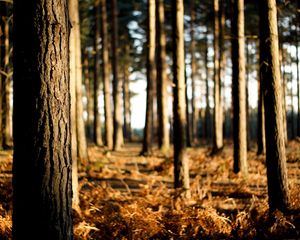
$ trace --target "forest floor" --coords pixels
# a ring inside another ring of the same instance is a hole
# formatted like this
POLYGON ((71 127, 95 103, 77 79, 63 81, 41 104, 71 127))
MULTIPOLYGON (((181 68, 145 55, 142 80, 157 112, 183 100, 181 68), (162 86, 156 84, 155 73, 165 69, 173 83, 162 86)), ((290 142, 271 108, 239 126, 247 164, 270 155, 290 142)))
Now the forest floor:
MULTIPOLYGON (((190 170, 192 198, 187 201, 177 197, 181 194, 174 191, 172 179, 173 173, 173 158, 171 154, 168 158, 163 156, 155 149, 152 157, 138 156, 141 149, 141 144, 128 144, 119 152, 109 152, 103 148, 89 147, 89 162, 81 163, 79 167, 80 213, 74 212, 74 225, 75 239, 221 239, 300 239, 300 142, 293 141, 289 143, 287 151, 289 183, 292 207, 293 211, 285 215, 278 211, 270 215, 268 211, 267 186, 266 177, 265 160, 263 156, 257 157, 254 150, 248 151, 249 177, 246 181, 241 175, 232 173, 233 158, 232 143, 227 143, 222 153, 216 156, 210 156, 210 151, 207 147, 191 148, 187 150, 190 161, 190 170)), ((11 183, 12 151, 0 151, 0 239, 11 239, 12 188, 11 183)))

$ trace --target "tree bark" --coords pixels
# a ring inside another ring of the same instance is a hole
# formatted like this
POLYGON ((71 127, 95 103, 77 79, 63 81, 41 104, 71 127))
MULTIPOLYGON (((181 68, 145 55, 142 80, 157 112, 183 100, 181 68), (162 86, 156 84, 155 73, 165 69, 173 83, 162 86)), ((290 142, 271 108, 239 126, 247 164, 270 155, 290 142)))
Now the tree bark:
POLYGON ((276 1, 274 0, 260 1, 260 42, 262 51, 261 56, 264 58, 259 61, 263 63, 260 70, 263 82, 266 129, 266 154, 269 206, 271 211, 278 209, 283 211, 287 210, 289 203, 289 197, 287 173, 283 122, 281 89, 279 60, 278 41, 277 16, 276 1))
POLYGON ((172 0, 172 24, 173 30, 172 34, 173 44, 173 96, 174 99, 173 104, 173 110, 174 118, 173 127, 174 135, 173 133, 174 153, 174 185, 176 189, 181 188, 183 192, 183 197, 190 198, 189 166, 189 160, 186 154, 186 132, 186 115, 185 110, 186 106, 185 97, 185 81, 184 70, 185 66, 184 61, 184 25, 183 21, 184 11, 183 0, 172 0))
POLYGON ((205 40, 204 38, 205 44, 205 62, 206 78, 205 83, 206 93, 205 97, 206 99, 205 118, 205 137, 207 140, 207 144, 211 143, 210 142, 211 136, 211 116, 210 107, 209 96, 210 92, 209 83, 209 76, 208 57, 208 41, 207 37, 208 31, 205 35, 205 40))
POLYGON ((113 123, 114 127, 113 138, 113 148, 116 152, 118 150, 122 147, 123 143, 123 139, 122 116, 122 105, 121 103, 122 81, 119 80, 118 63, 118 40, 118 13, 117 2, 116 0, 112 0, 111 2, 112 6, 112 57, 113 79, 113 100, 114 104, 113 123))
POLYGON ((213 127, 214 131, 213 140, 213 149, 212 153, 215 153, 220 151, 223 147, 223 121, 221 101, 221 94, 220 71, 220 59, 219 40, 220 36, 219 15, 219 0, 214 0, 214 56, 214 114, 213 127))
POLYGON ((147 39, 148 43, 147 52, 147 96, 146 115, 143 144, 141 155, 150 155, 152 146, 151 147, 152 137, 151 131, 152 127, 153 105, 153 83, 155 80, 156 75, 155 68, 155 40, 156 36, 155 27, 155 10, 156 6, 155 4, 155 0, 148 0, 148 24, 147 39))
POLYGON ((56 239, 60 240, 73 238, 72 227, 72 169, 71 146, 70 111, 69 62, 69 25, 67 1, 50 0, 32 1, 14 0, 14 96, 13 121, 14 132, 13 187, 14 192, 13 199, 13 239, 42 239, 51 240, 56 239))
POLYGON ((170 143, 168 125, 168 118, 167 99, 168 95, 167 90, 167 86, 166 61, 166 36, 164 28, 165 23, 164 4, 164 0, 156 0, 156 20, 157 52, 157 66, 156 64, 157 70, 157 104, 159 124, 159 134, 158 139, 159 147, 162 153, 167 153, 170 147, 170 143))
POLYGON ((244 0, 233 0, 233 12, 232 33, 233 37, 232 42, 232 86, 233 97, 234 115, 234 124, 235 128, 234 135, 234 166, 233 168, 235 173, 241 172, 245 178, 248 174, 247 153, 247 140, 246 117, 246 97, 245 74, 245 56, 244 21, 244 0))
POLYGON ((112 149, 113 147, 113 121, 112 117, 111 98, 110 86, 109 57, 108 42, 107 23, 106 0, 100 0, 101 10, 101 27, 102 49, 102 75, 104 90, 104 101, 105 123, 105 145, 109 148, 107 149, 112 149))
POLYGON ((95 33, 94 40, 94 83, 94 91, 93 102, 94 128, 93 132, 94 138, 94 143, 98 146, 102 146, 103 144, 102 138, 101 121, 100 117, 98 99, 100 91, 99 69, 99 51, 98 47, 99 41, 99 16, 100 4, 100 0, 95 0, 95 4, 94 8, 95 12, 95 30, 94 35, 95 33))

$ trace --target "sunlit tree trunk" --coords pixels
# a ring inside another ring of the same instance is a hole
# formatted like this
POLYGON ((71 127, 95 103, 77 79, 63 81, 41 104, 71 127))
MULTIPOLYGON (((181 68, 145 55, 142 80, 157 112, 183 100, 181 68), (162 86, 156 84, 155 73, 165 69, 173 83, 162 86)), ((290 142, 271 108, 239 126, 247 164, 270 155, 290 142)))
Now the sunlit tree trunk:
POLYGON ((174 137, 173 141, 174 145, 174 184, 175 188, 182 188, 185 197, 188 198, 190 197, 189 168, 189 160, 186 154, 186 132, 186 114, 185 110, 186 106, 185 95, 185 79, 184 46, 184 25, 183 21, 184 11, 183 0, 172 0, 172 19, 173 35, 172 33, 173 43, 173 99, 174 97, 173 106, 174 121, 173 125, 174 137))
POLYGON ((72 170, 71 147, 69 64, 69 37, 70 23, 68 15, 67 1, 49 0, 32 1, 14 0, 14 90, 13 108, 14 134, 13 185, 13 239, 35 239, 56 240, 73 239, 72 226, 72 170))
POLYGON ((219 8, 219 0, 214 0, 213 4, 214 8, 214 114, 213 127, 214 131, 213 140, 213 149, 212 153, 214 153, 220 151, 223 147, 223 119, 221 99, 221 93, 220 70, 220 53, 219 42, 220 34, 219 13, 220 9, 219 8))
POLYGON ((280 73, 279 59, 278 42, 277 17, 276 0, 267 0, 265 1, 260 1, 260 41, 262 53, 261 54, 262 59, 259 61, 263 63, 261 66, 261 74, 263 83, 264 95, 265 116, 266 124, 266 154, 269 206, 271 211, 278 209, 283 211, 287 210, 289 203, 289 197, 287 173, 283 124, 282 117, 282 105, 280 73))
POLYGON ((93 98, 93 104, 94 126, 93 131, 94 139, 94 143, 98 146, 104 145, 103 144, 102 137, 101 122, 99 110, 99 101, 98 101, 100 90, 99 69, 99 46, 98 48, 99 42, 99 16, 100 4, 100 0, 95 0, 94 11, 95 9, 95 21, 94 42, 94 79, 93 86, 94 88, 93 93, 94 91, 93 98))
POLYGON ((247 140, 246 117, 246 100, 245 71, 245 51, 244 28, 244 0, 233 0, 233 13, 232 31, 233 35, 232 44, 232 79, 233 91, 234 123, 234 173, 242 172, 243 176, 247 177, 248 173, 247 154, 247 140))
POLYGON ((122 111, 121 95, 122 91, 122 81, 119 80, 119 76, 118 63, 119 59, 118 55, 118 41, 119 43, 118 36, 118 13, 117 0, 111 0, 112 8, 112 57, 113 79, 113 101, 114 103, 113 122, 114 129, 113 134, 113 149, 117 151, 121 148, 123 144, 122 111))
POLYGON ((157 53, 157 100, 158 118, 159 122, 158 139, 159 147, 162 153, 167 153, 170 147, 170 142, 168 126, 167 98, 168 97, 167 88, 166 62, 166 39, 164 27, 165 25, 164 2, 163 0, 156 0, 156 19, 157 53))
POLYGON ((113 147, 113 120, 112 118, 111 99, 110 83, 109 60, 108 39, 107 26, 107 19, 106 0, 100 0, 101 10, 101 28, 102 50, 102 75, 104 91, 104 102, 105 124, 105 145, 110 149, 114 148, 113 147))
POLYGON ((147 39, 148 43, 147 54, 147 96, 146 115, 143 144, 142 150, 141 154, 146 155, 151 154, 151 150, 152 134, 151 135, 152 126, 153 104, 153 83, 155 80, 156 75, 155 68, 155 41, 156 35, 155 30, 155 0, 148 0, 148 24, 147 39))
POLYGON ((11 90, 11 76, 9 66, 9 54, 10 50, 9 37, 9 24, 8 7, 8 3, 2 3, 2 7, 1 11, 3 15, 2 16, 1 22, 3 34, 2 38, 3 42, 1 58, 2 64, 1 68, 2 72, 2 81, 1 83, 2 87, 1 91, 2 99, 2 129, 1 127, 2 133, 2 146, 5 150, 12 146, 12 113, 10 104, 11 90))

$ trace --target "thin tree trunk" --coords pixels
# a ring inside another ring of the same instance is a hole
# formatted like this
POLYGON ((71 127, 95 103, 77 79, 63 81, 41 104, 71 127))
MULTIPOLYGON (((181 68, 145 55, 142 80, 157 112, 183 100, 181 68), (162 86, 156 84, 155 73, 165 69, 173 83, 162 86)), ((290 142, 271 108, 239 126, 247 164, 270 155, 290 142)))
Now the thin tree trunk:
POLYGON ((205 118, 205 137, 207 140, 208 145, 210 143, 211 135, 211 116, 210 109, 209 94, 210 90, 209 85, 209 77, 208 58, 208 44, 207 33, 206 32, 204 42, 205 40, 205 60, 206 78, 205 82, 206 94, 206 99, 205 118))
POLYGON ((156 33, 157 39, 157 66, 156 64, 157 70, 157 104, 159 124, 159 135, 158 137, 159 147, 162 153, 167 153, 170 147, 170 140, 168 126, 167 98, 168 97, 167 90, 167 86, 166 63, 166 39, 164 27, 165 23, 164 4, 164 0, 156 0, 156 23, 157 35, 156 33))
POLYGON ((213 140, 213 149, 212 153, 215 153, 220 151, 223 147, 223 121, 221 101, 221 94, 220 71, 220 58, 219 41, 220 37, 219 14, 219 0, 214 0, 214 116, 213 127, 214 131, 213 140))
POLYGON ((247 153, 247 139, 246 116, 246 97, 245 74, 245 50, 244 27, 244 0, 233 0, 233 7, 234 15, 233 13, 232 31, 233 35, 232 44, 232 77, 233 93, 234 101, 233 99, 234 107, 234 124, 235 128, 234 135, 234 166, 233 168, 235 173, 241 172, 245 178, 248 174, 247 153))
POLYGON ((106 0, 100 0, 101 10, 101 27, 102 49, 102 75, 104 90, 104 102, 105 124, 105 143, 109 150, 113 148, 113 119, 112 117, 111 98, 110 84, 109 59, 108 42, 107 23, 106 0))
POLYGON ((191 39, 190 51, 191 55, 191 76, 192 96, 191 103, 192 107, 191 124, 191 142, 194 143, 197 138, 197 132, 198 115, 196 109, 196 74, 197 68, 195 54, 196 48, 195 50, 196 45, 195 38, 195 23, 196 19, 195 4, 195 0, 191 0, 191 5, 190 3, 191 11, 191 27, 190 25, 191 31, 190 33, 191 39))
POLYGON ((100 91, 99 69, 99 50, 98 46, 99 42, 99 20, 100 0, 95 0, 95 4, 94 8, 95 12, 95 30, 94 35, 95 33, 94 40, 94 70, 94 93, 93 100, 94 124, 94 128, 93 132, 94 136, 94 143, 98 146, 102 146, 103 144, 102 138, 101 121, 100 117, 98 99, 100 91))
POLYGON ((69 56, 69 25, 67 1, 48 0, 32 1, 14 0, 14 99, 13 103, 14 139, 13 182, 13 239, 35 239, 56 240, 73 239, 72 222, 72 169, 70 115, 69 56))
POLYGON ((10 103, 11 91, 11 78, 9 72, 10 71, 9 66, 9 53, 10 49, 9 42, 9 19, 8 12, 7 8, 8 8, 7 3, 3 3, 3 14, 2 18, 3 24, 3 57, 2 55, 3 61, 3 65, 2 69, 5 74, 2 78, 2 134, 2 147, 5 149, 9 149, 12 145, 12 127, 11 125, 12 115, 10 103))
POLYGON ((185 95, 186 109, 185 107, 186 115, 186 147, 192 147, 192 139, 191 141, 192 134, 191 123, 190 106, 188 96, 187 78, 186 63, 184 68, 185 74, 185 95))
POLYGON ((127 45, 123 47, 125 48, 124 52, 125 58, 124 56, 123 73, 124 80, 123 85, 123 97, 124 117, 124 134, 125 138, 129 141, 131 141, 131 114, 130 107, 131 109, 130 98, 129 79, 129 57, 130 51, 128 43, 127 45))
POLYGON ((113 137, 113 148, 115 151, 119 150, 122 146, 123 145, 123 141, 122 114, 121 94, 122 90, 122 81, 119 80, 118 63, 119 59, 118 54, 118 12, 117 2, 116 0, 112 0, 111 2, 112 6, 112 57, 113 79, 113 100, 114 104, 113 123, 114 128, 113 137))
POLYGON ((280 76, 279 54, 278 47, 277 13, 275 0, 260 1, 260 42, 262 51, 261 56, 264 58, 259 61, 263 63, 261 66, 261 74, 263 82, 265 111, 266 129, 266 154, 269 206, 271 211, 278 209, 282 211, 288 210, 289 202, 289 197, 285 150, 284 131, 282 117, 282 104, 280 76))
POLYGON ((186 132, 186 115, 185 110, 186 106, 185 97, 185 75, 184 50, 184 25, 183 21, 184 11, 183 0, 172 0, 172 20, 173 32, 172 36, 173 40, 173 84, 174 98, 173 107, 174 121, 173 126, 174 136, 174 185, 176 189, 181 188, 183 192, 184 197, 190 198, 189 168, 189 160, 186 154, 186 138, 185 140, 186 132))
POLYGON ((147 95, 146 118, 145 123, 144 134, 143 145, 141 155, 147 155, 151 154, 152 142, 152 135, 151 133, 152 127, 153 105, 153 83, 155 79, 156 75, 155 68, 155 40, 156 36, 155 29, 155 0, 148 0, 148 28, 147 35, 148 33, 147 39, 148 43, 147 54, 147 95))
POLYGON ((84 55, 84 78, 86 93, 87 103, 86 107, 87 117, 86 123, 87 135, 89 139, 92 139, 93 137, 93 104, 92 83, 92 79, 90 78, 89 65, 89 59, 88 52, 89 51, 85 50, 84 55))
POLYGON ((263 51, 262 46, 263 45, 259 44, 259 58, 258 56, 259 61, 257 73, 258 75, 258 101, 257 130, 257 155, 265 154, 266 149, 265 132, 265 117, 264 102, 263 93, 262 76, 260 71, 260 67, 263 63, 260 61, 263 60, 263 51))
POLYGON ((250 61, 249 46, 249 42, 246 38, 245 44, 247 45, 245 46, 246 52, 246 61, 245 63, 246 67, 245 72, 246 70, 245 76, 246 74, 245 88, 246 86, 246 128, 247 146, 247 150, 250 150, 250 142, 251 138, 250 129, 250 115, 249 110, 250 112, 249 99, 249 89, 250 73, 250 61))

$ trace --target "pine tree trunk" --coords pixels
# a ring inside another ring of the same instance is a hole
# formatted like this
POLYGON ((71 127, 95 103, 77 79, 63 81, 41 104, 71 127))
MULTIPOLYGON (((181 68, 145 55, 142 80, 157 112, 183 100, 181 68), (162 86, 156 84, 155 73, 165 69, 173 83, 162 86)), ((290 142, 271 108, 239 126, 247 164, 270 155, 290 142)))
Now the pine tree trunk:
POLYGON ((186 132, 186 115, 185 110, 186 106, 185 97, 185 73, 184 66, 185 68, 184 59, 184 25, 183 21, 184 11, 183 0, 172 0, 172 20, 173 32, 172 36, 173 40, 173 88, 174 93, 173 97, 174 99, 173 104, 174 124, 173 122, 174 140, 173 138, 174 146, 174 185, 176 189, 181 188, 183 192, 184 197, 189 198, 190 196, 189 169, 189 160, 186 154, 186 138, 185 140, 186 132))
POLYGON ((205 118, 205 137, 207 140, 207 144, 211 143, 210 142, 211 136, 211 117, 210 108, 209 95, 210 91, 209 84, 209 77, 208 58, 208 43, 207 34, 209 33, 206 33, 205 36, 205 58, 205 62, 206 78, 205 82, 206 94, 205 98, 206 98, 205 118))
POLYGON ((147 155, 151 154, 152 142, 152 135, 151 133, 152 127, 153 105, 153 83, 155 80, 156 75, 155 68, 155 41, 156 35, 155 30, 155 0, 148 0, 148 24, 147 39, 148 43, 147 54, 147 95, 146 116, 144 134, 143 145, 141 153, 143 155, 147 155))
POLYGON ((236 173, 241 172, 245 178, 248 174, 247 153, 247 140, 246 117, 246 97, 245 74, 245 51, 244 28, 244 0, 233 0, 233 13, 232 31, 233 35, 232 44, 232 80, 233 90, 234 122, 234 172, 236 173))
POLYGON ((192 133, 191 124, 190 107, 188 96, 187 78, 186 63, 185 66, 184 70, 185 76, 185 95, 186 109, 185 107, 186 115, 186 147, 192 147, 192 142, 191 137, 192 133))
POLYGON ((219 40, 220 36, 219 15, 219 0, 214 0, 214 56, 214 112, 213 127, 214 131, 213 140, 213 149, 212 153, 215 153, 223 149, 223 121, 221 101, 221 94, 220 71, 220 59, 219 40))
POLYGON ((191 106, 192 104, 191 129, 191 140, 193 144, 197 138, 198 132, 197 126, 198 124, 198 115, 196 109, 196 80, 195 76, 197 71, 196 61, 195 54, 196 49, 195 34, 195 25, 196 19, 195 4, 195 0, 192 0, 191 3, 191 30, 190 34, 191 38, 190 53, 191 51, 191 77, 192 95, 191 106))
POLYGON ((101 10, 101 28, 102 50, 102 75, 104 90, 104 102, 105 124, 105 143, 109 150, 113 148, 113 121, 112 117, 111 96, 110 86, 109 57, 108 42, 107 23, 107 19, 106 0, 100 0, 101 10))
POLYGON ((265 115, 264 102, 263 93, 262 76, 260 73, 260 67, 262 64, 261 60, 263 60, 263 55, 262 55, 264 50, 261 48, 263 47, 260 43, 259 48, 259 56, 258 73, 259 77, 258 78, 258 101, 257 130, 257 155, 265 154, 266 149, 266 145, 265 137, 266 139, 265 132, 265 115))
POLYGON ((157 103, 159 126, 158 130, 159 134, 158 137, 159 147, 162 153, 167 153, 170 147, 170 143, 168 125, 168 119, 167 98, 168 96, 167 91, 167 87, 166 62, 166 37, 164 27, 165 23, 164 4, 164 0, 156 0, 156 30, 157 41, 156 39, 157 45, 157 66, 156 64, 157 70, 157 103))
POLYGON ((9 68, 9 53, 10 49, 9 38, 9 23, 8 8, 7 3, 3 3, 2 10, 2 19, 3 33, 2 59, 2 64, 1 70, 6 74, 2 76, 2 84, 1 82, 2 87, 1 91, 2 97, 2 129, 1 127, 2 133, 2 145, 3 149, 9 149, 12 145, 12 113, 10 104, 11 90, 11 78, 9 74, 10 69, 9 68))
POLYGON ((119 80, 118 63, 118 40, 118 13, 117 2, 116 0, 112 0, 111 2, 112 6, 112 57, 113 79, 113 100, 114 104, 113 123, 114 128, 113 137, 113 148, 116 152, 118 150, 122 147, 124 139, 123 141, 122 112, 121 94, 122 90, 122 81, 119 80))
POLYGON ((103 144, 102 138, 101 121, 100 117, 98 99, 100 91, 99 69, 99 46, 98 48, 99 40, 99 16, 100 4, 100 0, 95 0, 95 4, 94 8, 95 12, 95 30, 94 35, 95 33, 94 40, 94 85, 93 103, 94 127, 93 133, 94 135, 94 143, 98 146, 102 146, 103 144))
POLYGON ((32 1, 14 0, 14 7, 14 109, 13 119, 14 125, 13 188, 14 192, 13 201, 13 239, 32 239, 61 240, 73 238, 72 227, 72 169, 71 146, 70 111, 69 62, 69 25, 67 1, 48 0, 32 1))
POLYGON ((262 53, 261 54, 262 59, 259 61, 263 63, 260 70, 263 82, 266 129, 266 154, 269 206, 271 211, 278 209, 284 211, 288 208, 289 204, 288 184, 286 162, 284 132, 282 117, 282 110, 280 72, 279 60, 278 41, 277 16, 276 1, 274 0, 260 1, 260 41, 262 53))

